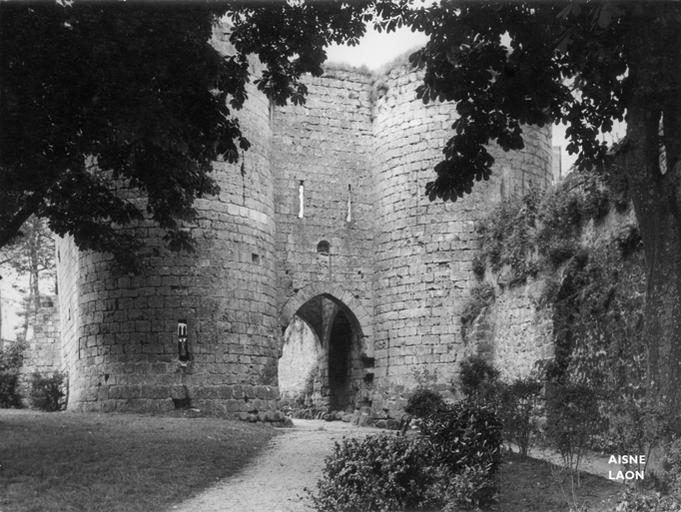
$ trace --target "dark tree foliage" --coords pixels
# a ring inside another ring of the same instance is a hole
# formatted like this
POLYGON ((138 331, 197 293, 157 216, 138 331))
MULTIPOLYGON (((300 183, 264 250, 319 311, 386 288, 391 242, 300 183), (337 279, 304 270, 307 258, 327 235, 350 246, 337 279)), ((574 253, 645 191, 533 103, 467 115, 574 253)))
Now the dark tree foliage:
MULTIPOLYGON (((426 187, 430 197, 454 200, 469 192, 475 181, 489 178, 493 160, 484 145, 494 141, 506 150, 523 148, 522 124, 542 125, 554 122, 567 123, 568 152, 578 153, 577 166, 584 170, 603 164, 609 157, 608 145, 598 138, 599 132, 610 132, 614 121, 624 121, 626 111, 643 98, 651 101, 643 105, 657 117, 675 126, 681 85, 681 5, 675 2, 532 2, 444 1, 430 5, 404 0, 398 2, 379 2, 378 10, 385 19, 379 23, 387 29, 406 24, 429 35, 426 46, 410 56, 411 63, 425 69, 424 83, 417 92, 422 101, 456 101, 458 116, 452 126, 455 133, 444 149, 444 159, 436 167, 437 179, 426 187)), ((673 145, 666 158, 676 163, 680 143, 664 139, 661 143, 673 145)))
POLYGON ((387 31, 403 23, 430 36, 426 46, 411 56, 412 63, 424 69, 425 78, 417 94, 426 102, 436 100, 456 100, 458 116, 452 126, 454 133, 443 150, 443 159, 436 167, 436 179, 425 187, 430 199, 455 200, 470 192, 475 182, 490 177, 493 160, 485 145, 494 142, 506 150, 523 148, 522 126, 559 122, 567 125, 568 152, 577 153, 576 168, 623 176, 638 220, 646 261, 647 285, 645 320, 645 340, 648 350, 650 393, 662 397, 675 415, 681 415, 681 220, 681 2, 617 1, 613 0, 560 2, 448 1, 429 3, 403 0, 376 4, 387 31), (608 147, 599 134, 609 132, 616 121, 626 122, 626 137, 615 147, 608 147))
POLYGON ((191 249, 191 239, 181 226, 195 218, 194 199, 219 190, 211 175, 211 162, 222 159, 234 163, 249 144, 241 132, 236 114, 247 98, 246 85, 251 80, 277 104, 303 101, 306 87, 298 80, 303 73, 321 74, 325 46, 331 42, 355 43, 364 30, 365 2, 318 4, 292 3, 197 2, 180 4, 75 2, 68 4, 2 2, 0 12, 0 248, 10 242, 31 214, 49 219, 49 227, 59 235, 72 234, 79 248, 112 251, 122 263, 131 263, 135 240, 117 228, 149 215, 164 229, 171 249, 191 249), (230 40, 236 52, 224 57, 209 43, 215 23, 223 17, 232 25, 230 40), (261 77, 251 77, 247 55, 256 54, 266 67, 261 77), (147 204, 133 203, 115 191, 122 186, 132 188, 147 204))

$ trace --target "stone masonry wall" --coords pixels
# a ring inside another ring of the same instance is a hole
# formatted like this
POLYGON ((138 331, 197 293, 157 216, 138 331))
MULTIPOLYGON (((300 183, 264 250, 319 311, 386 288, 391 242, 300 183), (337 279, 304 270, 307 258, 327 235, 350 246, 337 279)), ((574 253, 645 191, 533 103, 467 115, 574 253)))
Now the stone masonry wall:
MULTIPOLYGON (((529 375, 537 361, 554 357, 553 309, 548 305, 540 305, 542 295, 547 284, 547 276, 542 273, 536 278, 529 278, 525 285, 502 288, 495 282, 495 298, 493 303, 485 308, 474 322, 467 336, 471 346, 471 352, 487 356, 496 368, 500 370, 502 379, 509 381, 515 378, 529 375)), ((581 242, 583 246, 592 249, 608 243, 616 237, 625 226, 636 226, 635 216, 632 208, 623 214, 613 210, 596 223, 593 219, 582 229, 581 242)))
MULTIPOLYGON (((287 305, 313 300, 322 294, 343 305, 356 322, 353 353, 358 355, 371 352, 371 317, 367 315, 358 321, 358 308, 369 311, 373 310, 373 250, 375 223, 372 168, 369 156, 372 140, 371 109, 371 75, 342 68, 327 67, 323 77, 306 79, 309 94, 305 105, 276 108, 273 117, 273 168, 275 172, 275 206, 277 223, 276 250, 278 293, 280 311, 288 310, 287 305), (303 183, 303 213, 300 217, 300 187, 303 183), (328 243, 328 252, 317 250, 320 243, 328 243), (349 309, 348 296, 352 298, 353 306, 349 309)), ((321 397, 328 397, 328 359, 321 356, 319 363, 321 397)), ((354 357, 352 383, 354 394, 365 387, 358 357, 354 357)), ((330 332, 317 332, 326 354, 330 349, 330 332)), ((329 330, 333 321, 333 315, 326 317, 329 330)), ((288 315, 282 314, 282 329, 288 320, 288 315)))
MULTIPOLYGON (((455 111, 452 104, 424 104, 414 96, 421 76, 403 67, 377 78, 369 73, 330 66, 322 77, 305 79, 310 93, 304 106, 274 107, 251 86, 247 104, 238 114, 243 131, 252 144, 238 166, 215 162, 215 176, 221 188, 220 196, 198 200, 199 225, 191 228, 198 247, 195 254, 171 254, 162 247, 161 232, 148 221, 133 228, 148 246, 142 274, 123 275, 107 255, 77 252, 69 239, 60 241, 59 281, 64 359, 71 381, 70 408, 89 410, 164 410, 188 404, 216 414, 241 415, 272 410, 278 398, 277 367, 288 322, 298 313, 316 329, 323 349, 319 364, 327 364, 332 324, 341 311, 347 318, 352 333, 347 394, 378 409, 396 410, 402 406, 405 393, 415 386, 414 371, 425 368, 436 372, 443 387, 456 375, 457 363, 469 350, 461 336, 460 312, 473 280, 470 263, 478 242, 473 225, 501 195, 550 182, 549 129, 527 129, 526 149, 511 154, 491 149, 497 161, 493 180, 476 185, 473 194, 454 203, 428 202, 423 190, 450 134, 455 111), (191 360, 186 364, 178 360, 176 331, 179 320, 187 320, 191 360), (299 216, 299 182, 304 181, 304 215, 299 216), (329 251, 319 250, 319 242, 328 242, 329 251)), ((329 368, 320 368, 319 379, 328 379, 329 368)), ((228 52, 223 36, 217 43, 228 52)))
POLYGON ((78 298, 79 292, 78 282, 80 275, 78 251, 71 237, 70 236, 63 238, 56 238, 56 244, 58 304, 58 312, 61 349, 61 370, 69 374, 69 398, 77 400, 80 392, 79 382, 80 372, 76 370, 78 351, 78 334, 80 318, 80 302, 78 298))
POLYGON ((550 182, 550 154, 549 129, 528 128, 526 148, 519 152, 505 153, 496 148, 490 150, 496 160, 493 179, 476 185, 472 193, 454 203, 430 202, 424 195, 424 184, 434 178, 433 168, 442 156, 441 151, 451 134, 451 125, 456 116, 453 104, 432 103, 425 105, 415 97, 415 89, 421 82, 421 74, 404 67, 391 71, 376 83, 377 97, 374 109, 374 131, 376 139, 374 157, 377 194, 377 207, 381 228, 376 238, 375 311, 375 350, 378 387, 373 404, 375 408, 390 411, 402 409, 408 391, 416 385, 415 373, 425 368, 437 373, 439 386, 446 388, 458 372, 458 363, 468 351, 461 336, 460 316, 463 304, 473 283, 471 262, 479 241, 474 225, 507 190, 524 190, 533 183, 544 187, 550 182))
POLYGON ((43 296, 40 300, 40 307, 36 314, 29 317, 26 341, 27 345, 24 354, 22 367, 20 373, 20 393, 24 400, 25 405, 29 405, 26 399, 29 395, 31 377, 34 371, 44 376, 51 375, 61 370, 62 361, 61 348, 59 340, 59 307, 56 296, 43 296))
POLYGON ((276 109, 273 118, 273 168, 275 172, 275 202, 277 229, 278 302, 280 309, 295 295, 306 287, 314 286, 333 295, 338 290, 349 292, 366 309, 373 308, 373 292, 371 278, 373 271, 372 249, 375 226, 373 206, 373 178, 369 153, 371 146, 371 76, 349 70, 328 68, 323 77, 307 79, 309 95, 305 106, 290 106, 276 109), (304 215, 299 219, 299 187, 301 179, 304 183, 304 215), (330 248, 328 254, 319 253, 317 248, 319 241, 328 241, 330 248), (348 203, 351 216, 348 220, 348 203))
POLYGON ((471 354, 481 355, 491 362, 500 372, 501 379, 508 381, 518 377, 528 376, 538 361, 552 358, 554 354, 552 313, 550 309, 537 307, 538 300, 545 285, 544 281, 530 278, 527 284, 503 290, 497 288, 495 302, 483 310, 466 334, 471 354))
MULTIPOLYGON (((194 254, 172 254, 163 249, 160 231, 148 221, 134 228, 148 246, 143 271, 138 275, 122 274, 107 255, 80 252, 75 256, 77 268, 76 301, 79 315, 65 320, 64 341, 70 374, 74 383, 69 407, 87 410, 167 410, 180 403, 219 413, 260 412, 273 408, 278 394, 276 386, 277 328, 275 303, 273 181, 270 171, 270 112, 268 100, 253 88, 249 90, 250 101, 240 113, 244 133, 253 145, 243 159, 244 167, 215 163, 215 177, 222 190, 217 197, 198 200, 195 205, 199 213, 198 226, 191 229, 198 248, 194 254), (191 360, 186 364, 178 361, 177 326, 180 319, 188 323, 188 341, 191 360)), ((73 289, 73 283, 65 283, 64 290, 73 289)))

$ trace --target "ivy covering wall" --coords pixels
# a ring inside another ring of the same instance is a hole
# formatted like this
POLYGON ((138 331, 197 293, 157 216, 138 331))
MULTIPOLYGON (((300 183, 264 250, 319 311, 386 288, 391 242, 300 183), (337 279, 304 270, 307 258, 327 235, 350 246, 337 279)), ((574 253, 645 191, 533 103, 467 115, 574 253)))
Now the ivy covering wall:
POLYGON ((546 196, 532 190, 524 196, 505 199, 476 227, 481 236, 481 245, 473 262, 473 270, 479 282, 472 290, 461 318, 462 331, 472 350, 488 356, 508 379, 541 367, 550 381, 586 385, 597 391, 605 423, 602 443, 611 448, 625 433, 631 438, 636 413, 642 407, 646 349, 641 341, 645 280, 640 234, 623 191, 594 175, 573 173, 546 196))

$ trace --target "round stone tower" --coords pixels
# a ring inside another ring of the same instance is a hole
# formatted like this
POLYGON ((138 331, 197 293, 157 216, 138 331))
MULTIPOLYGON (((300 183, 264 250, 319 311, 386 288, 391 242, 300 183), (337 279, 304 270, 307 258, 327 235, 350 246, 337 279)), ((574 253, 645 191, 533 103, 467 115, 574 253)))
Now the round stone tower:
POLYGON ((274 407, 278 392, 276 386, 276 366, 279 348, 275 338, 278 328, 275 295, 273 180, 270 167, 271 130, 269 101, 252 87, 246 106, 238 113, 244 133, 252 145, 237 165, 216 162, 213 175, 221 189, 220 195, 195 201, 200 222, 191 230, 197 246, 194 254, 172 254, 163 247, 162 232, 149 221, 134 228, 148 249, 141 275, 119 274, 110 256, 75 250, 70 240, 59 242, 61 309, 64 359, 70 378, 69 408, 88 410, 159 410, 191 406, 213 413, 263 412, 274 407))
POLYGON ((453 203, 428 200, 424 192, 426 183, 434 179, 434 166, 442 157, 442 149, 452 133, 451 126, 456 117, 453 103, 424 103, 416 98, 416 87, 422 83, 422 74, 403 66, 393 70, 378 79, 375 85, 374 124, 375 147, 374 160, 377 218, 381 227, 377 232, 375 260, 375 284, 374 353, 376 361, 376 389, 373 407, 395 410, 404 406, 404 397, 422 378, 446 388, 458 371, 458 361, 470 352, 462 340, 460 319, 463 304, 473 283, 472 260, 479 242, 474 226, 502 196, 527 190, 532 184, 544 188, 551 182, 550 128, 524 127, 525 149, 507 153, 495 147, 489 149, 495 160, 492 180, 475 184, 473 193, 453 203))

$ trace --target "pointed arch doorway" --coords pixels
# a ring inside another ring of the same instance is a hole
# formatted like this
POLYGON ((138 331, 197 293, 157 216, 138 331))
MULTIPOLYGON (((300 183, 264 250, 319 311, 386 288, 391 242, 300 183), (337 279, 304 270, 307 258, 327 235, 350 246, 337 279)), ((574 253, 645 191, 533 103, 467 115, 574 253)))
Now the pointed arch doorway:
POLYGON ((282 397, 295 400, 299 403, 341 411, 351 410, 368 396, 368 386, 366 376, 364 337, 357 315, 341 300, 327 292, 308 297, 289 310, 289 317, 283 316, 282 320, 287 322, 283 337, 282 356, 279 361, 279 372, 280 378, 297 373, 299 387, 295 389, 288 388, 288 379, 281 378, 279 384, 282 397), (300 386, 301 379, 306 383, 300 386))

